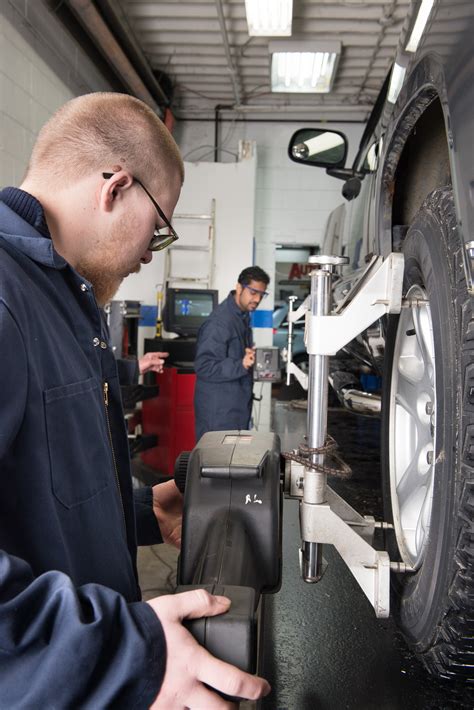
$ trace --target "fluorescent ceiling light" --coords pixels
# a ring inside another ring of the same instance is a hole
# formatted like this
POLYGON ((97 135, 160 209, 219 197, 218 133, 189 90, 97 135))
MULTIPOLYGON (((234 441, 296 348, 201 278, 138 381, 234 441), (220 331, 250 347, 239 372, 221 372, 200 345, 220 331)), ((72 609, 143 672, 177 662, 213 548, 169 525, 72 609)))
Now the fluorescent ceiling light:
POLYGON ((341 47, 341 42, 310 42, 283 41, 270 43, 269 49, 272 54, 271 76, 272 92, 299 93, 327 93, 331 91, 341 47))
POLYGON ((293 0, 245 0, 249 36, 291 36, 292 28, 292 20, 293 0))
POLYGON ((395 104, 398 97, 402 88, 405 77, 406 72, 406 68, 401 66, 396 61, 393 66, 387 97, 388 102, 395 104))
POLYGON ((406 47, 406 52, 416 52, 424 31, 435 0, 422 0, 413 29, 406 47))

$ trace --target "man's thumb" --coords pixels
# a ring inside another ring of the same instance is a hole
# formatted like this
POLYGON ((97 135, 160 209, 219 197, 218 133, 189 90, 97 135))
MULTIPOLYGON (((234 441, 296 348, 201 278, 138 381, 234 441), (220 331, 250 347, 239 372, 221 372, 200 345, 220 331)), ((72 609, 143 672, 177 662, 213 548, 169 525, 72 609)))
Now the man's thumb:
POLYGON ((225 613, 230 607, 231 603, 227 597, 209 594, 206 590, 201 589, 198 589, 173 595, 177 605, 177 610, 180 618, 199 618, 203 617, 214 616, 225 613))

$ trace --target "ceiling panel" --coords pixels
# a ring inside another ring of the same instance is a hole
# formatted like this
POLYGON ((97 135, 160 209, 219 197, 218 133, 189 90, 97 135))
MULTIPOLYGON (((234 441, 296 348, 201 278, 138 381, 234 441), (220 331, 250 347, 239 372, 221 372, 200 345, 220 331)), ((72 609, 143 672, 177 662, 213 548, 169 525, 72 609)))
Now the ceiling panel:
POLYGON ((275 110, 299 120, 313 116, 326 119, 366 120, 394 56, 400 32, 410 4, 409 0, 293 0, 293 39, 336 40, 342 42, 342 53, 333 89, 330 94, 274 94, 270 88, 270 59, 268 44, 273 38, 249 38, 244 0, 166 1, 120 0, 119 5, 123 20, 153 70, 167 75, 173 87, 172 109, 179 118, 212 117, 217 104, 224 104, 250 116, 274 115, 275 110))

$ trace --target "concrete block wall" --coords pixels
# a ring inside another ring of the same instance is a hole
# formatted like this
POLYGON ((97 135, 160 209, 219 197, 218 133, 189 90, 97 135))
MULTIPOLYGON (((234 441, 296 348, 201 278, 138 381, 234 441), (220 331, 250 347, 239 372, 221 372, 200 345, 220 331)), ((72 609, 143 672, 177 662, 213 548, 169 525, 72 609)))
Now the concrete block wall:
POLYGON ((62 26, 48 7, 40 0, 0 0, 0 188, 9 185, 17 186, 21 183, 36 136, 41 127, 58 107, 73 97, 90 91, 107 90, 109 86, 90 61, 62 26))

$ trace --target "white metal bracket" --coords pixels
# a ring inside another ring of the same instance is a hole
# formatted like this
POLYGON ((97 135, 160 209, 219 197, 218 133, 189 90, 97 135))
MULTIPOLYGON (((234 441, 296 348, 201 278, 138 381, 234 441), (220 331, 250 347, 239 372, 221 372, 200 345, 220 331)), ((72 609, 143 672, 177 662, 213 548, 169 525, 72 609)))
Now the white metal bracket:
POLYGON ((310 504, 303 501, 304 478, 306 470, 304 465, 294 461, 287 461, 285 473, 285 488, 289 497, 300 499, 300 523, 302 539, 309 542, 334 545, 375 610, 376 616, 383 618, 388 617, 390 609, 390 560, 387 552, 375 550, 372 545, 376 522, 372 516, 362 516, 337 494, 330 486, 326 485, 326 502, 322 504, 310 504))
MULTIPOLYGON (((300 500, 300 524, 306 568, 302 572, 306 581, 316 581, 320 576, 315 560, 321 560, 321 544, 332 544, 342 557, 373 607, 378 617, 388 617, 390 607, 390 559, 387 552, 375 550, 372 546, 375 519, 361 516, 327 485, 325 474, 301 463, 292 460, 287 462, 285 474, 285 489, 290 496, 300 500)), ((308 408, 308 419, 327 404, 323 385, 311 375, 311 363, 323 363, 385 314, 401 312, 402 304, 404 256, 393 252, 385 260, 381 257, 373 257, 364 274, 347 296, 340 308, 329 315, 324 299, 328 287, 325 274, 313 271, 311 294, 297 310, 289 312, 289 321, 294 322, 305 316, 305 343, 310 359, 310 386, 308 408)), ((314 427, 311 446, 320 446, 319 440, 324 441, 325 430, 314 426, 314 419, 307 425, 314 427)), ((312 262, 322 268, 334 266, 335 257, 320 257, 312 262)), ((290 361, 287 369, 300 380, 298 368, 290 361)))
POLYGON ((308 374, 304 372, 292 361, 287 364, 286 371, 287 369, 287 374, 293 374, 303 389, 308 390, 308 374))
MULTIPOLYGON (((390 560, 387 552, 375 550, 357 531, 353 523, 344 521, 333 508, 334 504, 328 498, 328 503, 324 504, 310 504, 303 501, 300 504, 300 522, 302 539, 309 542, 332 544, 343 558, 365 595, 372 605, 377 617, 384 618, 389 617, 390 607, 390 560)), ((328 485, 327 491, 331 490, 328 485)))
POLYGON ((392 253, 384 260, 380 257, 375 258, 347 298, 346 304, 340 312, 321 316, 311 315, 308 297, 290 317, 293 322, 305 316, 306 320, 305 333, 305 344, 309 355, 334 355, 342 348, 386 313, 399 313, 402 306, 402 293, 404 266, 404 258, 402 254, 392 253))

